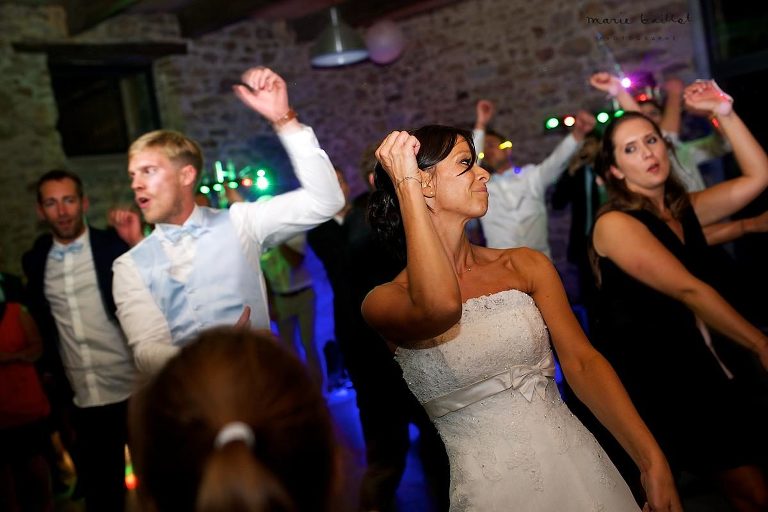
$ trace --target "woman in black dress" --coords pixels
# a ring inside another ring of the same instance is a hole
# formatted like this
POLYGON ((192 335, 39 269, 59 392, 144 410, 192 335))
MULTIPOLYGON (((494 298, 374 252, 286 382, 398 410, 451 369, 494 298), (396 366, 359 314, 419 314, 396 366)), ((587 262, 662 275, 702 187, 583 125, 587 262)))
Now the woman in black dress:
POLYGON ((763 366, 768 368, 768 338, 739 314, 708 283, 711 270, 707 268, 707 243, 701 229, 739 211, 768 187, 768 157, 732 108, 732 100, 712 82, 696 82, 684 91, 687 107, 712 113, 731 142, 743 175, 690 195, 671 175, 666 144, 657 125, 640 113, 627 113, 607 128, 596 166, 608 184, 610 200, 600 213, 593 232, 593 246, 600 289, 598 335, 601 350, 612 363, 640 413, 661 445, 673 469, 703 472, 716 478, 736 510, 767 510, 768 496, 765 477, 757 464, 765 447, 764 433, 757 430, 762 411, 756 411, 736 394, 727 372, 708 345, 710 327, 757 354, 763 366))

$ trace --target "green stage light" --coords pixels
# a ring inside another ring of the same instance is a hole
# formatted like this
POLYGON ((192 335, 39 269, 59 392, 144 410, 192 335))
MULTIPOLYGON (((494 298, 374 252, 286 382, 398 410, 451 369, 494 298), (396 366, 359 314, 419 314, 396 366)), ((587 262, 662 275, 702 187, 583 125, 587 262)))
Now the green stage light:
POLYGON ((609 114, 606 112, 599 112, 596 116, 597 121, 600 123, 606 123, 610 118, 609 114))
POLYGON ((558 119, 555 117, 551 117, 546 120, 545 125, 546 129, 554 129, 558 127, 560 123, 558 119))
POLYGON ((206 194, 210 193, 210 187, 204 185, 199 188, 199 192, 203 194, 206 194))

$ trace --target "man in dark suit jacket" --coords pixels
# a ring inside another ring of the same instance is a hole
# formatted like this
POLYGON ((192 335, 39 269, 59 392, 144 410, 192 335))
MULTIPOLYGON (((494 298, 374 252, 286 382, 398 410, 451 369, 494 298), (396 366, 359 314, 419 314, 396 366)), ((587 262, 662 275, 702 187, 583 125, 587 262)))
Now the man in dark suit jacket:
MULTIPOLYGON (((124 449, 126 442, 126 405, 134 385, 136 374, 133 358, 115 315, 115 306, 112 296, 112 262, 130 247, 113 231, 106 231, 87 226, 83 220, 89 202, 84 195, 80 178, 69 171, 53 170, 39 178, 37 189, 37 211, 52 233, 40 236, 21 260, 28 283, 27 289, 29 309, 36 321, 44 341, 43 371, 51 376, 54 408, 63 406, 64 400, 75 405, 71 409, 75 437, 74 454, 79 482, 89 511, 123 511, 125 498, 124 477, 124 449)), ((138 215, 132 226, 138 229, 138 215)))
MULTIPOLYGON (((360 310, 364 297, 373 287, 392 280, 403 268, 375 239, 367 221, 368 193, 349 201, 336 217, 307 232, 307 241, 323 263, 334 294, 335 334, 347 369, 355 390, 367 454, 367 467, 360 488, 360 510, 393 510, 395 494, 404 470, 409 444, 409 423, 414 422, 419 428, 425 475, 437 502, 438 510, 446 509, 448 501, 448 463, 444 447, 428 417, 405 383, 400 369, 382 338, 365 323, 360 310)), ((343 192, 348 200, 349 188, 342 172, 336 171, 343 192)))

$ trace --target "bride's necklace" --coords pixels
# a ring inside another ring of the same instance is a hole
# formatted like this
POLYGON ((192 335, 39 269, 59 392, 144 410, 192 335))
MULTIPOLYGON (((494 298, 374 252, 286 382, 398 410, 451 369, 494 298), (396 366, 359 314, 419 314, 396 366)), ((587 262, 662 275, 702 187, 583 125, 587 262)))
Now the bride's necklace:
POLYGON ((474 265, 474 263, 477 263, 475 259, 474 254, 470 248, 469 254, 469 258, 466 259, 470 259, 474 262, 472 265, 464 267, 464 271, 461 273, 466 273, 472 271, 472 269, 474 265))

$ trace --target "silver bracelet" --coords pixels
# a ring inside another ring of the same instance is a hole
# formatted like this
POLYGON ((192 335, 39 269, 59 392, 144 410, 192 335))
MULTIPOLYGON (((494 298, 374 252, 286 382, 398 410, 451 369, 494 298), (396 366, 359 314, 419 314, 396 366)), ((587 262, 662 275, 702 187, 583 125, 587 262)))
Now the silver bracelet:
POLYGON ((395 186, 396 190, 401 184, 407 180, 411 179, 416 181, 420 184, 422 184, 422 182, 419 176, 418 175, 415 175, 411 176, 406 176, 396 182, 395 186))

